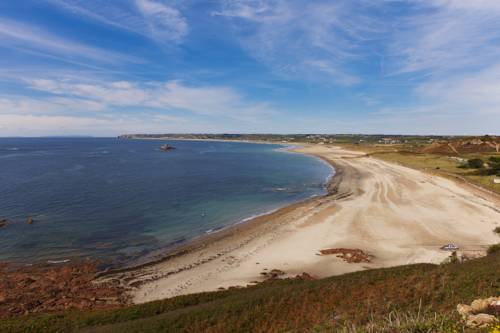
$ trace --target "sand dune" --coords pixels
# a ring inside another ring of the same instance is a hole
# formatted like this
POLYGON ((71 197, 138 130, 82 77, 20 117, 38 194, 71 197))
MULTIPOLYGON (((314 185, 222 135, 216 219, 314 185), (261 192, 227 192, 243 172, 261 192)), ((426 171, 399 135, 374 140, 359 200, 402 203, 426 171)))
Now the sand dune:
POLYGON ((441 245, 454 243, 460 246, 461 252, 471 256, 483 254, 488 245, 496 243, 500 240, 492 231, 500 222, 500 205, 498 198, 443 178, 333 147, 319 146, 306 146, 299 151, 319 156, 337 166, 338 175, 334 180, 331 195, 306 201, 289 207, 197 242, 181 249, 181 253, 161 262, 132 270, 106 275, 102 279, 117 278, 130 288, 134 302, 138 303, 191 293, 215 290, 232 286, 244 286, 263 279, 261 273, 273 269, 283 270, 290 277, 304 272, 323 277, 359 270, 420 262, 440 263, 451 253, 440 250, 441 245), (319 255, 319 251, 328 248, 341 248, 360 249, 373 256, 371 263, 348 263, 334 255, 319 255))

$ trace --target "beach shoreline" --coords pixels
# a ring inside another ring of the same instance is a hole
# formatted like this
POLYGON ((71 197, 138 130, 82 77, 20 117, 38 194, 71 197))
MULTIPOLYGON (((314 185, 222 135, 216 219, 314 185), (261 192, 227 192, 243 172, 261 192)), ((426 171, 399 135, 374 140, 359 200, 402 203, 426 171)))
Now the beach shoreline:
MULTIPOLYGON (((199 249, 214 241, 220 241, 227 237, 231 237, 235 233, 240 232, 244 229, 249 228, 254 228, 253 224, 265 223, 267 220, 276 218, 301 205, 323 198, 337 194, 338 187, 342 180, 343 171, 341 166, 316 154, 305 154, 317 158, 326 163, 332 168, 332 173, 325 185, 326 194, 317 195, 262 213, 255 216, 248 217, 232 224, 217 229, 210 233, 203 234, 175 245, 171 245, 154 251, 156 253, 162 253, 146 259, 139 258, 121 267, 110 267, 103 271, 97 272, 96 277, 99 278, 120 273, 128 272, 157 265, 199 249)), ((181 139, 169 139, 173 140, 200 141, 213 141, 222 142, 226 141, 235 142, 257 144, 275 144, 275 143, 251 141, 221 140, 181 139)), ((300 150, 304 145, 299 146, 287 147, 287 151, 294 153, 304 154, 300 150)), ((145 138, 145 140, 164 140, 155 138, 145 138)), ((136 140, 143 140, 141 138, 136 140)))
POLYGON ((317 156, 335 167, 335 175, 330 182, 327 195, 308 199, 196 240, 159 261, 136 267, 106 272, 98 278, 98 282, 105 282, 111 279, 120 281, 131 296, 134 304, 186 294, 223 289, 230 287, 242 287, 264 281, 268 271, 275 270, 282 272, 282 277, 293 277, 304 272, 317 277, 325 277, 360 270, 423 262, 440 263, 451 254, 439 248, 448 243, 460 244, 460 255, 471 257, 482 255, 489 244, 498 242, 492 231, 500 219, 500 214, 495 209, 497 202, 493 203, 452 181, 372 158, 363 153, 344 150, 337 147, 314 145, 303 145, 293 151, 317 156), (322 255, 319 251, 336 248, 363 250, 372 259, 367 262, 347 262, 337 255, 322 255))

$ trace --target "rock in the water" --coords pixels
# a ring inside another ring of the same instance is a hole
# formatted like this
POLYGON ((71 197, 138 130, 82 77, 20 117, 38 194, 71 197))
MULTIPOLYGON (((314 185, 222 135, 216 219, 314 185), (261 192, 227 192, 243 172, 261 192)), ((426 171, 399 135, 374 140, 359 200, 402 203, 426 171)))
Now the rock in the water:
POLYGON ((4 218, 0 219, 0 228, 5 227, 9 224, 9 220, 8 220, 4 218))
POLYGON ((175 150, 176 148, 168 144, 165 144, 161 146, 160 149, 160 150, 164 151, 168 151, 175 150))

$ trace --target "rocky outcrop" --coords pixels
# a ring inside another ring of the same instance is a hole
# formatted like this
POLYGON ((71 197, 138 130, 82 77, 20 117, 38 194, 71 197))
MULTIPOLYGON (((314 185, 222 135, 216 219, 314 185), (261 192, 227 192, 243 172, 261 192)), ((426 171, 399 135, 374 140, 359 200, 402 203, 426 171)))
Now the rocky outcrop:
POLYGON ((5 219, 6 218, 1 218, 0 221, 0 228, 6 227, 9 223, 9 220, 5 219))
POLYGON ((0 318, 5 318, 23 314, 58 311, 70 309, 86 309, 112 307, 116 307, 128 302, 123 289, 116 284, 110 283, 103 285, 97 285, 94 281, 94 277, 97 271, 97 263, 86 262, 81 264, 63 265, 40 265, 16 267, 5 264, 0 264, 0 318))
POLYGON ((321 255, 327 255, 336 254, 338 258, 342 259, 348 263, 370 263, 373 256, 370 255, 359 249, 335 248, 327 249, 320 250, 321 255))
POLYGON ((166 151, 164 152, 175 150, 176 148, 168 144, 163 144, 165 145, 160 146, 160 150, 162 151, 166 151))
POLYGON ((457 304, 457 310, 463 319, 466 323, 467 327, 472 328, 482 328, 490 326, 494 324, 499 323, 498 317, 500 314, 500 297, 492 297, 485 299, 478 299, 473 301, 470 305, 464 304, 457 304))
POLYGON ((274 280, 279 278, 284 275, 286 273, 278 269, 273 269, 269 271, 266 270, 268 269, 264 269, 264 271, 260 273, 266 280, 274 280))

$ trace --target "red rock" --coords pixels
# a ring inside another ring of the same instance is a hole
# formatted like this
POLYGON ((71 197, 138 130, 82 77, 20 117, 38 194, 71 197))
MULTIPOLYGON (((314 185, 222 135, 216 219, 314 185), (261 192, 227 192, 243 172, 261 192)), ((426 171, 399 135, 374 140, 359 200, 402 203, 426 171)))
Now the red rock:
POLYGON ((55 267, 39 265, 28 267, 15 268, 0 262, 0 319, 25 313, 35 313, 57 311, 72 308, 86 309, 97 307, 115 307, 126 303, 126 298, 121 296, 125 291, 116 283, 110 283, 106 285, 96 285, 92 282, 97 271, 97 263, 74 264, 55 267), (108 297, 109 301, 103 302, 98 299, 108 297))
POLYGON ((359 263, 363 262, 366 263, 370 263, 373 256, 370 255, 359 249, 336 248, 320 250, 320 253, 323 255, 337 254, 337 257, 341 258, 345 261, 349 263, 359 263))

